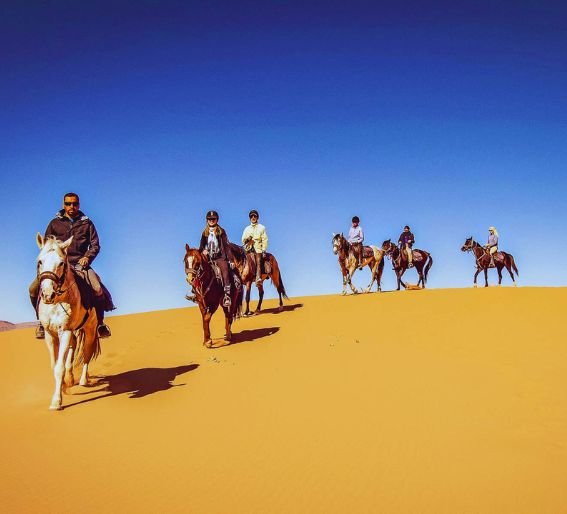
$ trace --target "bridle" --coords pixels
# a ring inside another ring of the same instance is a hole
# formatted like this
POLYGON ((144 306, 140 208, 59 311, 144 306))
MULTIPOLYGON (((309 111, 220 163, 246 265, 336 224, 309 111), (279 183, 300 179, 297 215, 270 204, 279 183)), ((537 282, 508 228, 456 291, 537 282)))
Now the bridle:
POLYGON ((472 252, 474 256, 476 261, 477 267, 481 268, 480 261, 483 257, 484 257, 485 253, 484 251, 479 254, 478 258, 474 250, 477 247, 482 249, 481 244, 477 243, 471 238, 469 243, 468 244, 468 239, 463 246, 464 251, 467 252, 472 252))
POLYGON ((58 276, 55 272, 49 271, 44 271, 37 274, 37 278, 40 284, 45 280, 52 280, 56 286, 54 292, 56 296, 60 296, 67 291, 62 289, 65 281, 67 270, 67 260, 64 261, 62 276, 58 276))

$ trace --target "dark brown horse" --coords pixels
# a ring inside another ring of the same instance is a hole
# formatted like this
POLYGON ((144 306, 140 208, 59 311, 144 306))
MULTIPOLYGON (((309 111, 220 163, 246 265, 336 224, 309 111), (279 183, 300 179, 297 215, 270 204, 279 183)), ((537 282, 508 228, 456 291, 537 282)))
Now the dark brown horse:
MULTIPOLYGON (((358 261, 353 251, 352 246, 342 234, 335 234, 332 239, 333 253, 338 255, 338 260, 343 278, 343 287, 342 294, 345 296, 347 283, 355 294, 359 292, 352 282, 352 278, 358 267, 358 261)), ((375 280, 377 283, 377 291, 381 291, 381 280, 384 264, 383 256, 384 252, 375 246, 364 246, 362 258, 361 262, 363 267, 368 266, 371 272, 371 281, 365 290, 366 293, 370 292, 375 280)))
POLYGON ((278 311, 283 311, 283 303, 282 298, 288 299, 277 260, 273 254, 267 253, 264 262, 264 268, 260 276, 260 281, 256 282, 256 262, 253 254, 244 247, 231 243, 230 244, 233 254, 237 260, 236 265, 243 283, 246 287, 246 308, 243 316, 253 315, 249 308, 251 289, 252 284, 256 283, 259 295, 259 299, 255 313, 260 313, 264 294, 263 281, 270 277, 279 295, 279 306, 278 311))
MULTIPOLYGON (((405 288, 408 288, 408 285, 402 281, 402 276, 409 267, 408 258, 406 252, 401 250, 389 239, 383 242, 382 248, 385 252, 392 260, 397 279, 397 290, 400 290, 400 284, 405 288)), ((412 250, 413 260, 413 264, 419 276, 417 287, 421 284, 424 289, 427 279, 428 273, 433 263, 433 259, 427 251, 417 249, 412 250)))
POLYGON ((225 290, 218 280, 211 264, 205 256, 195 248, 191 248, 186 243, 185 247, 186 251, 184 260, 186 279, 193 289, 202 315, 204 338, 203 344, 209 348, 213 347, 213 342, 210 335, 210 320, 220 305, 225 313, 225 341, 232 341, 231 325, 234 319, 240 316, 242 306, 243 292, 241 284, 234 284, 231 293, 231 307, 227 308, 222 305, 225 290))
MULTIPOLYGON (((490 255, 484 247, 469 237, 460 249, 464 252, 472 252, 475 258, 477 268, 474 277, 474 287, 477 287, 477 277, 480 272, 484 270, 485 283, 485 287, 488 287, 488 269, 491 263, 490 255)), ((499 251, 494 254, 494 266, 497 270, 499 279, 498 285, 501 285, 502 277, 502 270, 505 266, 509 273, 515 287, 516 285, 513 272, 519 277, 518 269, 515 264, 514 257, 508 253, 499 251)))

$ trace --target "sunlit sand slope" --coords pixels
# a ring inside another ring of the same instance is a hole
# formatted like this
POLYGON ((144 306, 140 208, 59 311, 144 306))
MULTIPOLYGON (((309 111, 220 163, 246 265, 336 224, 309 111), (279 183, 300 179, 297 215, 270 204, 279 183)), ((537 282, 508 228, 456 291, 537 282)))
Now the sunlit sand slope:
MULTIPOLYGON (((45 346, 33 338, 33 328, 0 332, 0 387, 2 392, 0 504, 4 513, 186 512, 195 513, 514 513, 567 513, 567 343, 564 325, 567 289, 519 288, 415 291, 342 297, 334 296, 291 299, 283 313, 269 312, 234 323, 235 344, 217 349, 203 349, 200 313, 194 308, 109 318, 114 337, 102 341, 103 353, 91 368, 99 383, 91 388, 74 387, 61 412, 48 411, 53 382, 45 346)), ((222 317, 214 316, 213 337, 223 337, 222 317)))

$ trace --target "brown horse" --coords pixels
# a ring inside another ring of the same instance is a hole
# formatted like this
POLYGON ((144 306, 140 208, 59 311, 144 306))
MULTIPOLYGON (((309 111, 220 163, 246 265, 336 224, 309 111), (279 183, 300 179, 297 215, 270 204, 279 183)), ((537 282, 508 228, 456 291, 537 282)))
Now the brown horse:
MULTIPOLYGON (((358 267, 358 262, 351 245, 346 239, 342 233, 334 235, 332 239, 333 253, 338 256, 338 260, 343 278, 343 287, 342 294, 347 295, 346 288, 348 284, 355 295, 359 292, 352 282, 352 278, 358 267)), ((365 290, 366 293, 370 292, 375 280, 377 283, 377 292, 381 291, 381 279, 384 266, 384 252, 375 246, 364 246, 361 263, 362 267, 369 266, 371 273, 371 281, 365 290)))
POLYGON ((246 308, 243 316, 248 316, 253 314, 249 308, 251 289, 252 284, 256 283, 259 295, 259 301, 255 313, 260 313, 264 294, 263 281, 270 277, 279 295, 279 312, 283 311, 283 304, 282 297, 288 299, 277 260, 274 255, 267 253, 265 259, 260 281, 256 282, 256 262, 254 256, 249 250, 252 246, 244 247, 231 243, 230 244, 231 249, 236 259, 236 265, 243 283, 246 287, 246 308))
MULTIPOLYGON (((484 247, 469 237, 460 249, 464 252, 471 251, 475 257, 477 270, 474 277, 474 287, 477 287, 477 277, 480 271, 484 271, 485 283, 485 287, 488 287, 488 281, 487 276, 491 261, 489 253, 486 251, 484 247)), ((511 254, 504 252, 496 252, 494 255, 494 266, 497 270, 499 279, 498 285, 501 285, 502 277, 502 269, 506 266, 515 287, 516 285, 513 272, 515 272, 516 276, 519 276, 518 270, 515 264, 514 258, 511 254)))
MULTIPOLYGON (((217 278, 212 265, 204 255, 196 248, 191 249, 187 243, 185 247, 186 251, 184 259, 186 279, 193 289, 202 315, 204 338, 203 345, 209 348, 213 347, 213 342, 210 335, 210 321, 213 315, 222 303, 224 295, 224 289, 217 278)), ((243 291, 240 283, 235 283, 232 288, 230 309, 222 306, 225 316, 225 341, 232 341, 231 325, 234 319, 240 317, 243 297, 243 291)))
MULTIPOLYGON (((383 242, 382 248, 385 252, 392 260, 397 279, 397 290, 400 290, 400 284, 405 288, 408 288, 408 285, 402 281, 402 277, 409 266, 406 251, 402 251, 389 239, 383 242)), ((428 273, 433 263, 433 259, 427 251, 416 249, 412 251, 414 266, 419 276, 417 287, 421 284, 424 289, 427 279, 428 273)))

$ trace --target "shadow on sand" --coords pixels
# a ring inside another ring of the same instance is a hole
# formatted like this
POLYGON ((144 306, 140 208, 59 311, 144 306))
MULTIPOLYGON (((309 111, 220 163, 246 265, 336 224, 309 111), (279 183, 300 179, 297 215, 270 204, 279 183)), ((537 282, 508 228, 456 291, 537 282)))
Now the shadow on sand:
POLYGON ((281 311, 279 307, 278 307, 266 309, 262 309, 258 314, 257 312, 258 315, 265 314, 278 314, 282 312, 290 312, 294 311, 299 308, 303 307, 303 303, 295 303, 297 304, 285 305, 281 308, 281 311))
POLYGON ((278 327, 268 327, 264 328, 260 328, 256 329, 244 330, 240 332, 232 334, 232 340, 230 345, 254 341, 258 339, 266 337, 274 334, 281 329, 278 327))
POLYGON ((164 391, 185 384, 179 384, 175 385, 172 383, 178 376, 198 368, 199 364, 192 364, 169 368, 144 368, 125 372, 114 375, 92 377, 98 381, 93 383, 93 387, 104 386, 104 387, 84 392, 76 393, 72 396, 97 393, 107 393, 96 397, 82 400, 66 406, 65 408, 69 408, 85 403, 112 396, 129 393, 129 398, 140 398, 160 391, 164 391))

